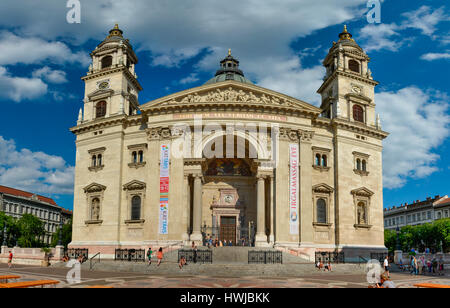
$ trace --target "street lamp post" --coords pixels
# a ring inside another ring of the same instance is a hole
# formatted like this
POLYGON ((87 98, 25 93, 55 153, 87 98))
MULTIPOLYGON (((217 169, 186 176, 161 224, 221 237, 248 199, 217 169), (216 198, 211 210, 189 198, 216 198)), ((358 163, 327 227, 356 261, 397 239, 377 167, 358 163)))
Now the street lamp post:
POLYGON ((401 250, 400 244, 399 237, 400 230, 398 225, 397 223, 396 232, 397 237, 396 242, 396 250, 401 250))
POLYGON ((58 246, 62 246, 62 225, 63 227, 62 218, 62 214, 60 217, 59 229, 58 240, 58 246))
POLYGON ((7 246, 7 240, 6 240, 8 235, 7 234, 7 224, 5 220, 5 222, 3 232, 3 241, 2 246, 7 246))

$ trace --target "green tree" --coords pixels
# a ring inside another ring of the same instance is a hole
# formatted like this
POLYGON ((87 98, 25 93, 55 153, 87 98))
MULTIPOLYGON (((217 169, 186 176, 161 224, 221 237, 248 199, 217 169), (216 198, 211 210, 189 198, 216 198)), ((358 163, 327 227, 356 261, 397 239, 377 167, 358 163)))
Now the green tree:
POLYGON ((397 235, 395 230, 385 230, 384 233, 385 242, 385 246, 388 248, 389 252, 394 252, 396 248, 397 235))
MULTIPOLYGON (((72 239, 72 219, 70 219, 70 221, 62 226, 62 237, 61 244, 66 248, 71 241, 72 239)), ((53 247, 54 247, 58 244, 59 236, 59 230, 60 228, 59 227, 54 235, 50 246, 53 247)))
POLYGON ((15 242, 19 235, 19 228, 17 224, 17 220, 14 218, 7 215, 3 212, 0 212, 0 236, 1 234, 0 240, 0 244, 3 244, 4 235, 3 233, 5 224, 6 222, 7 228, 7 237, 6 241, 9 247, 13 247, 16 243, 15 242))
POLYGON ((434 222, 436 232, 437 236, 438 245, 440 246, 440 242, 442 241, 442 250, 445 252, 450 252, 450 218, 445 218, 434 222))
POLYGON ((19 228, 20 236, 18 241, 20 247, 28 248, 35 247, 40 247, 44 244, 40 241, 40 237, 45 234, 45 231, 43 223, 40 219, 30 214, 24 214, 17 222, 19 228))

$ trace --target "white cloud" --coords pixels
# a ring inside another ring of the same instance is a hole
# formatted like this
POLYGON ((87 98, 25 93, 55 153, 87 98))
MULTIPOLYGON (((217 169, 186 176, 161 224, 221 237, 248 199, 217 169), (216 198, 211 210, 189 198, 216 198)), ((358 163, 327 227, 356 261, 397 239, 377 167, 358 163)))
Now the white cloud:
POLYGON ((439 170, 436 164, 440 156, 433 152, 450 134, 450 117, 447 111, 449 107, 447 95, 436 91, 424 91, 416 87, 407 87, 394 92, 383 92, 376 94, 377 111, 381 114, 384 131, 390 132, 390 136, 384 141, 383 163, 384 177, 384 187, 389 188, 403 187, 408 178, 423 178, 439 170))
MULTIPOLYGON (((236 0, 223 1, 219 0, 200 1, 194 0, 174 1, 160 1, 134 0, 126 2, 115 0, 87 1, 83 2, 82 23, 77 26, 59 22, 57 16, 65 17, 67 10, 64 6, 55 6, 54 1, 42 0, 38 4, 24 0, 2 0, 8 3, 0 13, 0 23, 7 27, 12 24, 17 25, 17 33, 23 33, 30 37, 34 36, 52 40, 60 38, 80 44, 91 38, 98 40, 103 40, 116 21, 138 51, 150 51, 152 65, 158 65, 168 67, 178 67, 198 55, 205 50, 209 51, 208 55, 197 64, 198 71, 214 72, 218 65, 218 60, 224 57, 228 48, 240 59, 243 70, 250 79, 261 84, 266 84, 266 78, 283 79, 291 94, 303 96, 297 98, 306 99, 303 93, 312 94, 306 91, 305 85, 296 83, 304 81, 307 73, 317 73, 318 67, 303 68, 289 45, 294 39, 306 36, 317 30, 345 22, 362 15, 366 10, 366 0, 286 0, 281 2, 277 0, 250 0, 246 1, 236 0), (285 72, 279 68, 275 74, 267 68, 286 67, 286 63, 297 63, 296 67, 288 65, 285 72), (288 74, 291 78, 285 78, 282 73, 288 74), (269 59, 273 62, 263 62, 269 59), (29 9, 23 10, 26 5, 29 9)), ((309 48, 317 48, 313 41, 309 48)), ((278 89, 282 88, 279 82, 278 89)))
POLYGON ((47 93, 47 86, 41 79, 37 78, 29 78, 17 77, 11 76, 5 68, 0 66, 0 99, 9 99, 18 102, 28 99, 28 100, 36 98, 43 95, 47 93))
MULTIPOLYGON (((364 43, 361 45, 366 52, 383 50, 396 51, 406 43, 416 39, 411 34, 405 35, 404 31, 407 29, 420 29, 422 34, 430 37, 434 40, 440 38, 435 33, 437 29, 437 25, 443 21, 449 20, 449 17, 445 13, 443 8, 436 9, 426 6, 419 7, 419 9, 401 14, 405 18, 401 23, 381 24, 369 24, 362 28, 359 34, 358 40, 364 43)), ((441 38, 443 44, 445 42, 445 38, 441 38)))
POLYGON ((436 30, 436 26, 443 21, 449 20, 449 16, 446 15, 444 11, 444 7, 439 8, 434 10, 428 6, 423 6, 418 9, 414 11, 404 13, 401 15, 407 18, 401 25, 403 29, 409 28, 418 29, 425 35, 432 36, 436 30))
POLYGON ((396 51, 403 45, 403 41, 400 37, 400 34, 396 31, 399 27, 394 24, 368 24, 360 30, 359 37, 365 42, 362 47, 366 52, 375 51, 384 49, 392 51, 396 51))
POLYGON ((51 42, 35 37, 18 36, 8 31, 4 31, 0 33, 0 65, 31 64, 36 64, 48 61, 58 64, 69 63, 80 63, 86 66, 90 60, 88 55, 82 52, 73 53, 67 45, 61 42, 51 42))
POLYGON ((442 59, 450 59, 450 53, 446 52, 448 53, 428 53, 421 56, 422 61, 423 60, 430 61, 442 59))
POLYGON ((48 82, 56 84, 60 84, 68 82, 66 78, 66 74, 64 71, 58 70, 52 70, 50 67, 46 66, 42 68, 35 70, 31 75, 35 78, 40 78, 45 80, 48 82))
POLYGON ((17 150, 14 140, 6 140, 0 135, 0 184, 40 194, 69 194, 73 193, 74 177, 74 167, 67 165, 64 159, 58 156, 49 155, 42 152, 33 152, 27 149, 17 150))
POLYGON ((199 80, 200 79, 196 76, 199 74, 195 73, 191 73, 190 75, 184 78, 183 78, 178 82, 181 84, 188 84, 193 83, 199 80))

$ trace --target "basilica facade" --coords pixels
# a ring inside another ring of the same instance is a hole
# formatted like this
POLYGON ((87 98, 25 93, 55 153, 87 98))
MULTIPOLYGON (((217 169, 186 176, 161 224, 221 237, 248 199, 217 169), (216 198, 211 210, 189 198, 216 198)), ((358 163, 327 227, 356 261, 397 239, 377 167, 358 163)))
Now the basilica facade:
POLYGON ((222 61, 214 77, 201 86, 176 93, 142 104, 138 100, 138 94, 142 89, 135 72, 138 59, 129 41, 123 37, 123 32, 117 25, 91 54, 92 63, 86 76, 81 78, 85 83, 84 106, 79 114, 77 125, 70 130, 76 135, 76 156, 72 247, 89 248, 89 255, 99 252, 106 256, 113 256, 115 248, 181 247, 195 243, 201 246, 206 236, 237 245, 275 248, 293 251, 309 259, 316 251, 343 251, 349 256, 366 256, 372 252, 386 251, 384 245, 382 163, 382 141, 388 134, 381 129, 380 117, 375 114, 374 89, 377 84, 368 66, 370 59, 354 40, 345 27, 322 63, 326 68, 323 85, 317 90, 323 99, 320 108, 290 96, 257 86, 247 79, 230 51, 222 61))

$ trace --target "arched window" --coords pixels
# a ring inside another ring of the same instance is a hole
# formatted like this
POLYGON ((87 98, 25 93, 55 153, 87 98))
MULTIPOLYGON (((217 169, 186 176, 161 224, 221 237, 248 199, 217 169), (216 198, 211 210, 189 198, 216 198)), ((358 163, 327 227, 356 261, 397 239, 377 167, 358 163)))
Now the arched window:
POLYGON ((349 67, 350 70, 357 73, 360 73, 360 67, 359 63, 355 60, 351 59, 348 63, 349 67))
POLYGON ((356 168, 357 170, 361 170, 361 160, 358 158, 356 161, 356 168))
POLYGON ((93 155, 92 158, 92 167, 96 167, 97 163, 96 165, 97 159, 96 155, 93 155))
POLYGON ((135 151, 133 151, 132 154, 133 163, 137 163, 137 152, 135 151))
POLYGON ((107 105, 105 101, 101 101, 96 104, 96 118, 103 117, 106 115, 106 105, 107 105))
POLYGON ((325 223, 327 222, 326 203, 324 199, 318 199, 316 205, 317 222, 320 223, 325 223))
POLYGON ((102 156, 100 153, 97 157, 97 162, 99 167, 100 166, 101 168, 102 164, 102 156))
POLYGON ((131 220, 139 220, 141 217, 141 197, 139 196, 135 196, 132 198, 131 211, 131 220))
POLYGON ((353 108, 353 118, 355 121, 364 122, 364 112, 362 107, 358 105, 354 105, 353 108))
POLYGON ((315 164, 316 166, 320 166, 321 161, 321 157, 320 154, 316 154, 315 164))
POLYGON ((104 69, 112 66, 112 60, 113 60, 112 56, 107 56, 103 58, 102 57, 101 63, 102 69, 104 69))
POLYGON ((323 167, 327 167, 327 156, 326 155, 322 155, 322 165, 323 167))
POLYGON ((139 163, 143 163, 143 151, 139 151, 138 154, 139 163))
POLYGON ((362 160, 362 171, 367 171, 366 168, 367 168, 366 164, 366 160, 362 160))
POLYGON ((99 220, 100 216, 100 201, 98 198, 94 198, 92 201, 91 206, 91 219, 94 220, 99 220))

